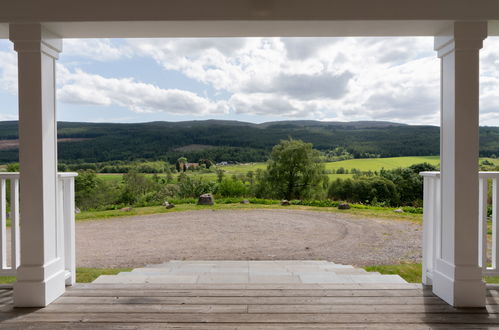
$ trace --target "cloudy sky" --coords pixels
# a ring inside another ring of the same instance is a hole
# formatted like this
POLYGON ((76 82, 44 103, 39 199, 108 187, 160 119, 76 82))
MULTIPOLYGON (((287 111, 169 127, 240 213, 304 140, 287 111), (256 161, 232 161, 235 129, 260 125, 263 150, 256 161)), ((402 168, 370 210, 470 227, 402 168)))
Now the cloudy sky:
MULTIPOLYGON (((64 121, 110 122, 130 122, 198 120, 215 118, 257 122, 276 120, 310 119, 331 121, 384 120, 414 124, 439 124, 439 62, 433 50, 433 38, 225 38, 205 39, 74 39, 64 40, 64 50, 58 63, 58 119, 64 121)), ((488 38, 481 54, 481 125, 499 126, 499 38, 488 38)), ((9 41, 0 40, 0 120, 17 119, 17 79, 16 56, 9 41)))

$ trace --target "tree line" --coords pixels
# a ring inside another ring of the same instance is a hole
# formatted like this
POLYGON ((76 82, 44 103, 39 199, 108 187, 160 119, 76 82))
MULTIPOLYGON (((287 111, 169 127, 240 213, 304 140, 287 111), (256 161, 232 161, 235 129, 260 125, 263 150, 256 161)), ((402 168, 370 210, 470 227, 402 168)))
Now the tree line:
POLYGON ((136 206, 159 205, 168 200, 195 198, 204 193, 211 193, 220 198, 244 198, 277 199, 312 201, 343 201, 380 206, 422 206, 423 181, 418 172, 437 169, 433 166, 426 163, 398 169, 367 173, 357 172, 351 179, 340 179, 329 182, 321 153, 309 143, 293 139, 283 140, 272 148, 266 168, 236 175, 228 176, 221 167, 216 168, 212 165, 210 169, 217 179, 209 179, 192 171, 183 171, 181 165, 187 160, 178 158, 180 172, 176 177, 170 172, 162 175, 158 174, 148 176, 133 169, 124 174, 121 182, 112 182, 101 180, 93 170, 81 170, 76 180, 76 205, 82 209, 97 209, 116 208, 129 205, 136 206))

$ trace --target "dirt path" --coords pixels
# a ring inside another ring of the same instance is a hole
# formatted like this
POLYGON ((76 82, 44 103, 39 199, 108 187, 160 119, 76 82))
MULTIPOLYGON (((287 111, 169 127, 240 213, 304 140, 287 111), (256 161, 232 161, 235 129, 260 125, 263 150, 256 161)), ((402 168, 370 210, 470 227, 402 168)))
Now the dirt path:
POLYGON ((344 214, 307 211, 283 210, 205 210, 111 219, 99 221, 78 222, 76 226, 77 248, 77 266, 82 267, 137 267, 152 263, 159 263, 171 260, 259 260, 318 259, 361 266, 365 265, 398 263, 402 261, 419 262, 421 258, 421 226, 407 221, 372 219, 362 219, 344 214))

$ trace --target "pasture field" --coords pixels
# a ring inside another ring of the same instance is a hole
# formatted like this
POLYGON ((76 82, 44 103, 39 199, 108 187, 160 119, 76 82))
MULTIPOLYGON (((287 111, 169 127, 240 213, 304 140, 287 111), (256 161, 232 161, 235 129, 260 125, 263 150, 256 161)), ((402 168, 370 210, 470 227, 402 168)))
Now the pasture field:
MULTIPOLYGON (((357 169, 363 171, 378 171, 382 169, 390 170, 397 168, 405 168, 415 164, 426 162, 438 166, 440 162, 439 156, 415 156, 413 157, 399 157, 381 158, 355 159, 333 162, 329 162, 325 164, 327 170, 337 170, 340 168, 347 170, 357 169)), ((224 169, 226 177, 237 175, 245 174, 250 171, 254 172, 258 169, 266 169, 266 164, 262 162, 258 163, 252 163, 233 165, 220 166, 217 168, 224 169)), ((102 173, 99 176, 102 180, 119 182, 122 178, 122 174, 110 173, 112 174, 102 173)), ((340 178, 344 179, 353 177, 351 174, 328 174, 330 181, 340 178)), ((202 174, 194 172, 194 173, 208 180, 217 180, 216 173, 208 173, 202 174)), ((499 159, 485 158, 481 158, 480 161, 487 160, 499 166, 499 159)), ((145 174, 151 176, 154 174, 145 174)), ((191 172, 187 172, 191 175, 191 172)))
POLYGON ((384 169, 389 170, 397 168, 405 168, 415 164, 426 162, 434 165, 438 165, 440 161, 439 156, 419 156, 415 157, 400 157, 380 158, 358 159, 353 159, 342 161, 326 163, 326 169, 331 170, 336 170, 342 167, 349 170, 354 168, 363 171, 378 171, 384 168, 384 169))

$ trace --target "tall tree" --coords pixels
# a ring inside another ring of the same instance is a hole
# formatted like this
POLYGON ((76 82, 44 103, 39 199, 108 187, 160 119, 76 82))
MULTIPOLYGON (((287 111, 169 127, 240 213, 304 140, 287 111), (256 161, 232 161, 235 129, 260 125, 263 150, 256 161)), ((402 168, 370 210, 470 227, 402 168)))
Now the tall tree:
POLYGON ((185 157, 179 157, 176 163, 176 168, 178 172, 185 172, 186 170, 187 158, 185 157))
POLYGON ((320 158, 320 151, 313 149, 312 143, 306 143, 300 140, 288 139, 290 140, 283 140, 277 145, 273 147, 267 167, 267 181, 271 190, 276 196, 283 197, 287 199, 296 199, 309 198, 318 191, 322 191, 323 185, 327 182, 328 178, 325 172, 325 167, 320 158))

